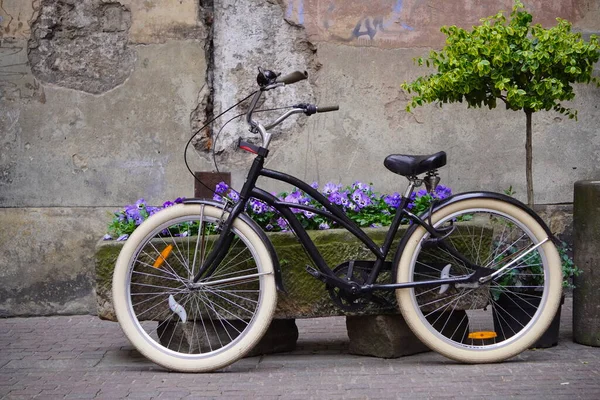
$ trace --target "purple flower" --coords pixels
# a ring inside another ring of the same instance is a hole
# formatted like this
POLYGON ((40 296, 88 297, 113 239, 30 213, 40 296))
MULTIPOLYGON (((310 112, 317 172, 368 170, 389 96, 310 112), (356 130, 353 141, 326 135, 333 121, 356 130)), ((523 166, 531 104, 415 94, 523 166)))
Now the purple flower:
POLYGON ((328 199, 331 203, 339 205, 343 204, 342 203, 342 194, 338 192, 333 192, 329 194, 328 199))
POLYGON ((222 202, 223 200, 223 198, 217 194, 216 194, 213 196, 213 200, 218 202, 222 202))
POLYGON ((313 189, 317 189, 317 191, 319 187, 318 182, 314 181, 316 182, 314 182, 310 185, 313 189))
POLYGON ((287 229, 287 222, 284 218, 280 217, 277 221, 277 225, 284 231, 288 230, 287 229))
POLYGON ((145 200, 142 198, 138 200, 135 205, 138 209, 141 209, 146 208, 147 205, 145 200))
POLYGON ((268 223, 265 227, 265 229, 269 231, 273 229, 273 225, 269 223, 269 225, 268 223))
POLYGON ((451 196, 452 192, 450 188, 443 185, 438 185, 436 188, 435 193, 435 197, 436 197, 441 200, 451 196))
POLYGON ((134 216, 138 214, 139 214, 139 210, 136 205, 127 205, 124 211, 127 218, 129 218, 133 219, 134 216))
MULTIPOLYGON (((302 199, 302 193, 299 191, 294 191, 288 195, 282 200, 289 203, 297 204, 300 204, 300 200, 302 199)), ((291 208, 291 211, 295 213, 299 213, 302 211, 299 209, 295 208, 291 208)))
POLYGON ((162 209, 159 207, 147 207, 146 211, 148 212, 149 216, 151 216, 155 214, 162 209))
POLYGON ((350 202, 348 195, 349 195, 349 192, 345 191, 345 192, 340 193, 341 197, 341 205, 345 207, 349 206, 350 202))
POLYGON ((400 204, 401 198, 400 194, 396 192, 392 195, 388 195, 384 197, 384 202, 390 207, 394 208, 398 208, 400 204))
POLYGON ((299 204, 302 197, 302 194, 298 191, 294 191, 285 197, 283 200, 286 202, 297 204, 299 204))
POLYGON ((330 227, 328 223, 326 222, 322 222, 319 226, 319 230, 325 230, 330 229, 330 227))
POLYGON ((252 210, 255 214, 260 214, 264 213, 267 209, 267 205, 261 201, 254 199, 250 201, 250 205, 252 210))
POLYGON ((409 204, 408 202, 407 208, 410 209, 414 208, 414 204, 416 197, 416 193, 414 192, 412 192, 409 199, 409 204))
POLYGON ((125 214, 128 221, 134 221, 135 225, 140 225, 143 221, 143 216, 139 212, 145 208, 145 206, 138 207, 138 204, 144 204, 139 202, 134 205, 130 205, 126 206, 125 210, 125 214))
POLYGON ((316 214, 312 212, 307 210, 304 210, 303 213, 306 218, 310 219, 314 217, 315 215, 316 214))
POLYGON ((228 195, 228 196, 233 202, 237 202, 239 199, 239 195, 235 190, 231 189, 228 195))
POLYGON ((310 203, 311 199, 308 197, 303 197, 299 199, 299 204, 301 204, 305 205, 310 203))
POLYGON ((352 185, 352 189, 356 189, 367 192, 371 190, 371 188, 370 186, 359 181, 357 181, 352 185))
POLYGON ((185 199, 186 198, 184 198, 179 197, 175 199, 174 202, 176 204, 182 204, 185 199))
POLYGON ((427 195, 428 193, 426 189, 421 189, 417 192, 417 196, 421 197, 427 195))
POLYGON ((110 234, 106 234, 105 236, 104 234, 103 240, 113 240, 113 238, 110 234))
POLYGON ((368 195, 365 194, 362 190, 358 189, 352 194, 352 199, 360 209, 361 208, 371 205, 371 200, 368 195))
POLYGON ((124 241, 128 239, 129 237, 129 235, 128 234, 124 234, 120 236, 115 240, 120 241, 124 241))
POLYGON ((323 194, 327 195, 338 192, 341 189, 342 185, 337 185, 331 182, 330 182, 326 184, 323 189, 323 194))
POLYGON ((222 181, 216 185, 215 192, 219 194, 224 194, 229 188, 229 187, 226 183, 222 181))
POLYGON ((170 201, 167 201, 163 203, 163 208, 165 208, 173 206, 176 203, 174 203, 170 201))

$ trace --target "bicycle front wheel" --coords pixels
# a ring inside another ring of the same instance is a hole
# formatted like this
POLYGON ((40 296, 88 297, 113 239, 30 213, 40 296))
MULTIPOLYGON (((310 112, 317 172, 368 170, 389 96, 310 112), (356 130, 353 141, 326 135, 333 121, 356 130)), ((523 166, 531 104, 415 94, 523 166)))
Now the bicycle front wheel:
POLYGON ((415 229, 409 239, 400 260, 397 271, 397 282, 433 281, 431 285, 398 290, 396 294, 402 314, 414 333, 430 348, 454 360, 469 363, 498 362, 516 355, 531 346, 546 330, 555 314, 560 302, 562 279, 561 263, 557 250, 550 240, 535 247, 548 236, 544 229, 534 218, 521 208, 501 200, 486 198, 457 201, 443 207, 432 215, 432 224, 437 228, 454 227, 444 242, 474 264, 494 270, 509 266, 489 283, 441 284, 434 281, 448 278, 465 276, 475 271, 431 240, 430 234, 422 227, 415 229))
POLYGON ((228 214, 215 206, 198 204, 182 204, 161 210, 138 227, 127 241, 118 257, 113 278, 113 301, 118 321, 129 340, 142 354, 156 363, 172 370, 190 372, 205 372, 222 368, 243 357, 259 341, 270 324, 276 304, 276 291, 272 260, 266 246, 253 228, 239 218, 234 221, 232 231, 234 239, 229 251, 212 274, 194 285, 193 278, 218 239, 216 227, 221 218, 226 218, 228 214))

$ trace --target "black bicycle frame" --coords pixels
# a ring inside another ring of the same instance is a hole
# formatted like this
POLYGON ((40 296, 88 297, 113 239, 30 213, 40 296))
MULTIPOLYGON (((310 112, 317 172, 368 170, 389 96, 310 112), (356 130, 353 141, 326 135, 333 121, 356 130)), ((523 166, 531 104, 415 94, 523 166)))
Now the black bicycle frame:
MULTIPOLYGON (((218 264, 218 260, 222 259, 232 243, 233 235, 231 228, 234 220, 245 210, 249 200, 255 198, 264 202, 274 208, 285 218, 325 280, 343 288, 357 290, 346 281, 336 277, 325 261, 314 243, 292 211, 291 208, 309 211, 335 221, 366 245, 376 258, 367 280, 361 287, 359 291, 369 292, 379 289, 388 290, 444 283, 456 283, 470 281, 474 274, 462 277, 448 278, 444 280, 404 283, 382 284, 374 284, 383 266, 391 248, 392 243, 404 216, 428 230, 434 239, 443 236, 419 217, 411 213, 407 207, 410 198, 403 196, 393 220, 385 237, 382 247, 378 247, 369 236, 350 219, 341 208, 331 202, 322 194, 302 180, 284 173, 264 168, 265 155, 256 155, 240 194, 240 199, 232 208, 228 217, 223 224, 220 236, 213 250, 195 277, 193 282, 198 282, 202 276, 208 276, 213 273, 218 264), (264 190, 255 187, 256 181, 261 176, 288 183, 302 190, 322 205, 325 209, 320 209, 310 206, 282 201, 264 190)), ((478 268, 453 249, 445 246, 442 241, 441 245, 454 256, 469 265, 478 268)))

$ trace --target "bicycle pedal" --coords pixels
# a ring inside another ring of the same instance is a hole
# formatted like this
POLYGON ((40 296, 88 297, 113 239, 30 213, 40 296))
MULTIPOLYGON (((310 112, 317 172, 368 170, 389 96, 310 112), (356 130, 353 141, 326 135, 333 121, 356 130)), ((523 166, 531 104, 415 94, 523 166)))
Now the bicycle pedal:
POLYGON ((310 275, 322 281, 323 282, 327 283, 327 280, 324 274, 321 273, 321 272, 309 265, 306 265, 305 269, 310 275))

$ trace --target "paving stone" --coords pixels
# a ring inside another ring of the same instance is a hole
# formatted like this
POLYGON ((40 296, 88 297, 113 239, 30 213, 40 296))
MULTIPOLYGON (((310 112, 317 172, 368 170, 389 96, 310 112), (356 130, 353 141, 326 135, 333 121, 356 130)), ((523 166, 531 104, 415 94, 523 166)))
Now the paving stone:
POLYGON ((0 360, 9 360, 5 365, 0 361, 0 397, 32 399, 32 395, 10 394, 19 391, 38 391, 40 400, 69 397, 115 399, 148 394, 150 398, 278 398, 304 399, 393 398, 407 399, 420 398, 503 399, 507 398, 600 399, 600 349, 572 343, 571 304, 569 297, 563 310, 559 345, 549 349, 527 351, 505 363, 485 365, 462 365, 431 352, 393 359, 365 357, 349 354, 350 343, 344 317, 295 320, 299 334, 296 350, 290 352, 243 359, 219 372, 207 374, 183 374, 167 372, 144 358, 132 348, 117 323, 99 320, 96 316, 73 316, 0 319, 0 332, 14 332, 8 335, 0 334, 0 360), (75 359, 46 360, 42 357, 61 354, 57 349, 72 346, 69 352, 78 355, 75 359), (18 360, 7 357, 18 353, 26 354, 18 360))

